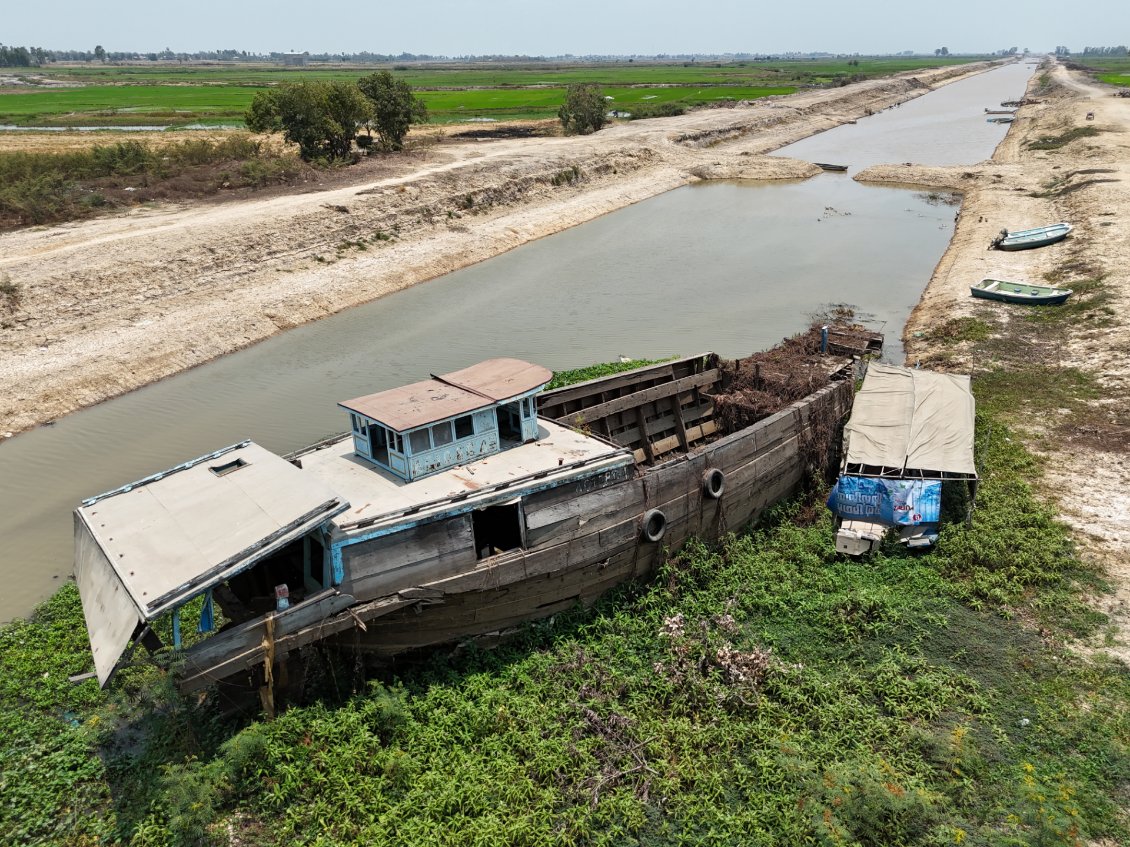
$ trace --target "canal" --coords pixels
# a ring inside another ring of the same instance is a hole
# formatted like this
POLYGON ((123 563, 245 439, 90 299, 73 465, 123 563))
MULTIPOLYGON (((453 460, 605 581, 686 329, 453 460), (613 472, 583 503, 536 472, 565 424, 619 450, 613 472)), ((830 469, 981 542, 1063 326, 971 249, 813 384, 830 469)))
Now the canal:
MULTIPOLYGON (((0 446, 0 569, 7 589, 0 595, 0 621, 27 613, 67 578, 71 569, 71 511, 79 500, 248 437, 281 453, 348 427, 338 401, 395 386, 496 356, 516 356, 559 370, 623 357, 650 358, 708 351, 734 357, 767 347, 800 329, 831 304, 850 304, 888 335, 888 358, 900 359, 900 331, 951 238, 955 208, 914 190, 861 186, 848 173, 789 183, 705 183, 681 188, 416 287, 282 334, 260 344, 18 436, 0 446)), ((964 80, 890 110, 784 148, 778 154, 850 165, 853 170, 879 162, 969 164, 989 157, 1008 127, 985 123, 983 109, 1022 95, 1031 71, 1017 63, 964 80)))

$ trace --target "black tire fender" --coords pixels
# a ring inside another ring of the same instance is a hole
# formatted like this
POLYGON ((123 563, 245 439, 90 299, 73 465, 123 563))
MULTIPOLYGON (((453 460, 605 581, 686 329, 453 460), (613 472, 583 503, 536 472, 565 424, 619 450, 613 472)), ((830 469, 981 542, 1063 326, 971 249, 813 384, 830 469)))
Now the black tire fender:
POLYGON ((666 530, 667 522, 665 514, 656 508, 646 511, 643 517, 641 535, 642 539, 647 542, 656 543, 662 540, 666 530))
POLYGON ((711 499, 720 499, 724 493, 725 487, 725 475, 722 470, 716 468, 712 468, 705 471, 703 475, 703 491, 705 496, 711 499))

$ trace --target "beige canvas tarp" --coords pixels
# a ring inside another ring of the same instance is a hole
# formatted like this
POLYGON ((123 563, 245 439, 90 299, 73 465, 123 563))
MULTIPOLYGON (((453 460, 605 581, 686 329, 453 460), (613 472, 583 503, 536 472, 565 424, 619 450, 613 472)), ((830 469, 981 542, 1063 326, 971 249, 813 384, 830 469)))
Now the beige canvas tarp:
POLYGON ((875 475, 906 473, 915 476, 939 474, 976 478, 974 459, 974 424, 975 408, 969 377, 873 363, 855 400, 851 417, 845 428, 845 471, 875 475))

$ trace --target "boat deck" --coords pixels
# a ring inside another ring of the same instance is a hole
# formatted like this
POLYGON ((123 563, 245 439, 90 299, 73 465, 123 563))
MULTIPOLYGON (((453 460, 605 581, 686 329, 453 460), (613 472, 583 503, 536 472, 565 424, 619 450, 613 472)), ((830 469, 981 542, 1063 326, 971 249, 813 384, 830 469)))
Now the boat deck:
POLYGON ((540 438, 536 442, 505 447, 501 452, 468 464, 442 471, 412 482, 407 482, 354 455, 352 438, 348 435, 300 456, 303 471, 313 475, 351 504, 351 508, 333 520, 335 531, 347 534, 355 530, 394 525, 451 509, 452 505, 487 500, 517 484, 541 482, 546 485, 560 479, 574 477, 583 469, 591 473, 631 464, 634 459, 629 451, 539 417, 540 438))

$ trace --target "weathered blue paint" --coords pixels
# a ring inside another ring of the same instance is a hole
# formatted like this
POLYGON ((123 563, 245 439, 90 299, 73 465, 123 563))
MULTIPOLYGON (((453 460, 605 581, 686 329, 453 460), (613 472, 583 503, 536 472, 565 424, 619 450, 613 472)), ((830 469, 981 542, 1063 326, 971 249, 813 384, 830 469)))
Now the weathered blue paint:
POLYGON ((537 440, 539 433, 536 414, 536 394, 543 389, 543 385, 532 391, 472 412, 430 422, 425 426, 402 431, 393 430, 376 420, 351 411, 350 418, 354 452, 360 457, 406 480, 411 481, 494 454, 500 451, 504 440, 499 424, 500 417, 505 419, 510 438, 524 443, 537 440), (469 417, 472 422, 472 433, 457 438, 456 421, 463 422, 469 417))
POLYGON ((597 477, 603 474, 608 476, 607 483, 627 479, 628 465, 611 468, 596 469, 588 473, 570 476, 568 479, 513 488, 507 488, 498 492, 498 496, 471 504, 454 504, 442 513, 404 522, 374 530, 340 538, 332 542, 332 557, 335 585, 344 580, 344 570, 342 550, 346 547, 406 531, 422 525, 448 519, 494 505, 501 501, 508 501, 517 497, 526 497, 564 484, 597 477))
POLYGON ((173 649, 180 650, 182 645, 181 634, 181 623, 180 616, 181 608, 177 607, 172 610, 173 649))

